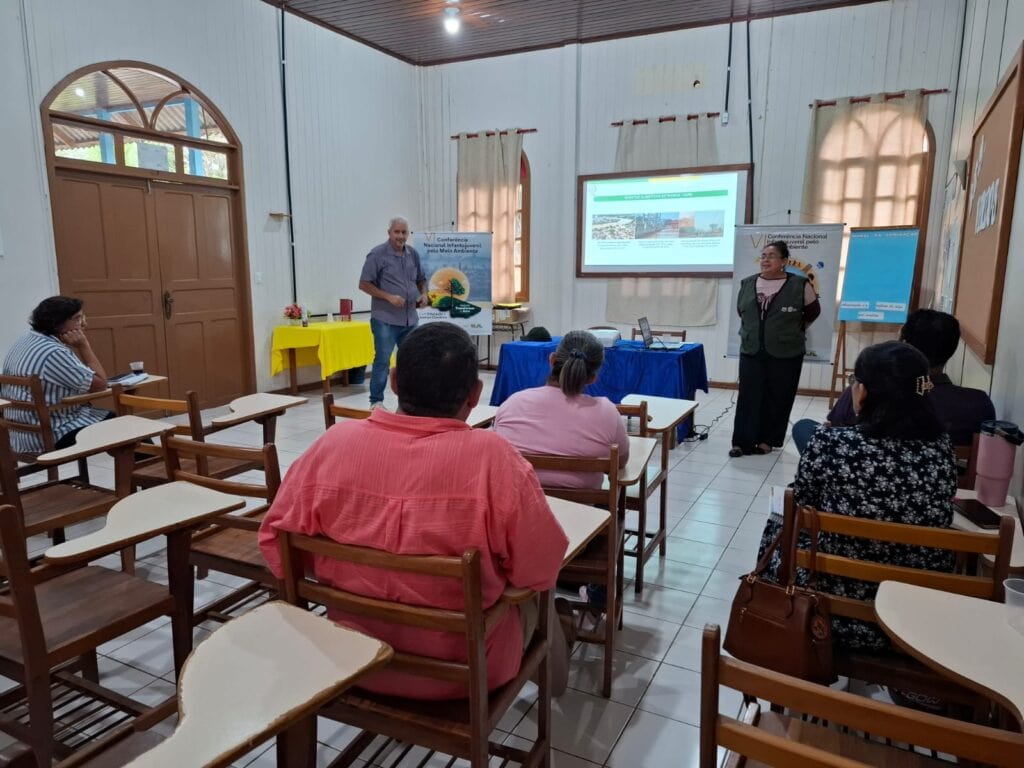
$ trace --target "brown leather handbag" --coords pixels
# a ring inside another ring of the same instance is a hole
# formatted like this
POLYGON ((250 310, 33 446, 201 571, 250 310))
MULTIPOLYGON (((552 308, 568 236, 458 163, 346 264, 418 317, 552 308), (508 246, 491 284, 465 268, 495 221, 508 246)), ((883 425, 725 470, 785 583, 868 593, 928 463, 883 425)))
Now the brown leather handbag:
MULTIPOLYGON (((822 684, 830 684, 836 680, 833 661, 830 619, 827 597, 813 590, 795 585, 795 568, 789 568, 788 574, 780 574, 782 585, 763 578, 773 553, 787 533, 787 526, 792 531, 786 544, 790 549, 788 558, 783 558, 784 562, 794 563, 799 525, 785 526, 763 555, 752 572, 742 577, 740 585, 734 598, 724 644, 725 650, 738 659, 791 676, 822 684)), ((811 558, 812 574, 817 547, 817 530, 812 532, 811 558)))

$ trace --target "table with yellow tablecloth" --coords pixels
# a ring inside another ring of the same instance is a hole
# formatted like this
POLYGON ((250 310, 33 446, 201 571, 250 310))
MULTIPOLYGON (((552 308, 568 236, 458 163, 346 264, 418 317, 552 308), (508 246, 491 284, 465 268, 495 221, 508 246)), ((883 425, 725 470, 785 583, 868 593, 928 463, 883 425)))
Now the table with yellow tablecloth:
POLYGON ((322 379, 327 382, 332 374, 372 363, 374 356, 374 345, 369 323, 362 321, 318 322, 303 326, 280 325, 275 327, 272 338, 271 363, 271 376, 276 375, 288 367, 290 378, 290 389, 294 394, 297 390, 297 367, 319 365, 322 379))

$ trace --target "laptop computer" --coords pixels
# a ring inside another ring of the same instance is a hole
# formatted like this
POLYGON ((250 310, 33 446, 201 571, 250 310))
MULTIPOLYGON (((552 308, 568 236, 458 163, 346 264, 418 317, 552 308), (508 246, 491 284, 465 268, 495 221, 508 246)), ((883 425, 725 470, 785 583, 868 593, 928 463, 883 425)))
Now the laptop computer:
POLYGON ((683 345, 683 341, 666 341, 660 338, 655 338, 652 333, 649 321, 647 317, 642 317, 638 319, 638 324, 642 337, 646 349, 659 350, 679 350, 683 345))

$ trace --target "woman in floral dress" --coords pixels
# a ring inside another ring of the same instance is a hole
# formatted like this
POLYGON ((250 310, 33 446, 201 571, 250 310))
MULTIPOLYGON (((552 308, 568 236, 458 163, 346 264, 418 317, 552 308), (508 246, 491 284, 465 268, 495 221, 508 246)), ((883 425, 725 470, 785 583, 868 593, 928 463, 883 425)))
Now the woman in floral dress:
MULTIPOLYGON (((795 503, 833 513, 920 526, 949 528, 953 514, 951 501, 956 489, 956 469, 953 448, 929 402, 928 362, 921 353, 904 342, 892 341, 868 347, 859 354, 851 381, 856 426, 817 429, 800 461, 793 487, 795 503)), ((955 560, 949 551, 909 545, 892 544, 823 532, 819 537, 819 552, 894 565, 951 572, 955 560)), ((888 639, 876 625, 835 616, 832 623, 834 641, 847 648, 882 649, 889 646, 888 639)), ((872 601, 878 589, 876 583, 821 574, 815 587, 825 593, 872 601)), ((761 553, 781 530, 781 520, 773 516, 767 523, 761 542, 761 553)), ((775 552, 768 575, 779 573, 781 553, 775 552)), ((798 568, 797 583, 807 584, 808 572, 798 568)), ((809 535, 801 532, 801 547, 810 546, 809 535)))

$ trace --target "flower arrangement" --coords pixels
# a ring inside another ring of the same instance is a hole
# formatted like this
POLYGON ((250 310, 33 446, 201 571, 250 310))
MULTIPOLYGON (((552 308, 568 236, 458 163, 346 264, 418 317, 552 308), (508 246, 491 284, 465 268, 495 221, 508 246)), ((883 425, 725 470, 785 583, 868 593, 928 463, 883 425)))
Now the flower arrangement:
POLYGON ((302 306, 296 303, 293 303, 288 305, 284 308, 283 315, 286 318, 294 320, 298 320, 302 318, 302 306))

